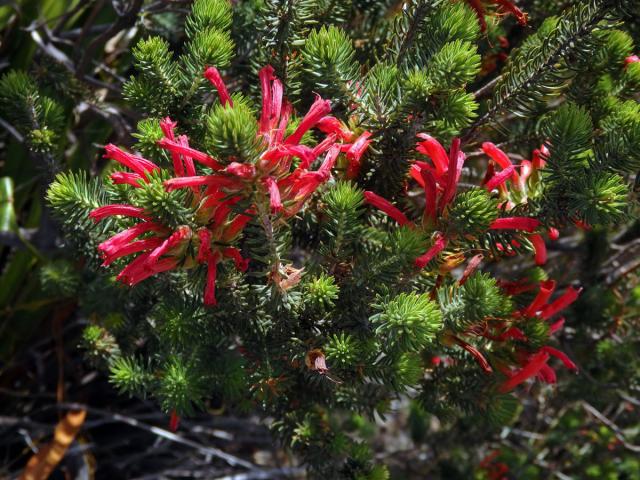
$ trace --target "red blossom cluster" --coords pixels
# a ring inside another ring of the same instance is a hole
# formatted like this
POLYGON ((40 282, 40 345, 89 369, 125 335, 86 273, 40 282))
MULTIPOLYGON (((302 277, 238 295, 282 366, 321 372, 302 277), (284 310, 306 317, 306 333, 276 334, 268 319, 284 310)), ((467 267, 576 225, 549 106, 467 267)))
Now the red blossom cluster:
POLYGON ((480 470, 482 470, 486 473, 489 480, 506 480, 509 478, 505 475, 509 472, 509 467, 505 463, 498 460, 501 453, 500 450, 495 450, 483 458, 479 465, 480 470))
MULTIPOLYGON (((416 150, 430 159, 431 163, 415 160, 409 170, 410 175, 424 191, 425 207, 419 227, 390 202, 371 191, 365 192, 365 200, 396 221, 399 225, 411 228, 422 228, 432 234, 432 244, 426 253, 415 259, 416 267, 423 268, 442 251, 456 235, 446 228, 446 209, 455 198, 462 169, 466 158, 460 147, 460 139, 454 139, 448 153, 434 137, 420 133, 416 150)), ((494 359, 495 367, 509 378, 499 387, 499 391, 505 393, 534 376, 547 383, 555 383, 556 377, 555 372, 547 363, 552 356, 560 359, 568 369, 577 368, 565 354, 554 348, 545 346, 531 352, 527 337, 517 325, 532 318, 545 323, 577 299, 580 291, 571 287, 555 300, 548 303, 555 289, 555 281, 541 282, 538 295, 528 307, 515 313, 513 318, 488 320, 480 327, 471 327, 464 335, 487 339, 493 343, 493 349, 507 348, 511 350, 517 369, 512 371, 512 366, 494 359)), ((498 206, 500 212, 508 212, 518 204, 526 202, 531 189, 535 187, 535 182, 530 181, 531 176, 546 165, 544 159, 548 153, 544 146, 534 151, 532 161, 524 160, 518 165, 513 164, 506 153, 493 144, 488 142, 482 145, 482 150, 491 159, 482 185, 489 191, 498 191, 501 200, 498 206)), ((535 258, 538 265, 546 262, 546 247, 541 234, 537 232, 542 223, 536 218, 513 216, 497 218, 488 226, 489 230, 513 230, 525 232, 536 250, 535 258)), ((472 355, 485 372, 493 372, 491 364, 477 348, 456 335, 448 334, 444 340, 447 344, 459 346, 472 355)), ((469 260, 468 265, 459 281, 460 286, 477 269, 483 257, 480 253, 469 260)), ((533 284, 510 284, 503 282, 502 286, 506 292, 512 295, 535 289, 533 284)), ((549 325, 551 335, 563 327, 564 320, 560 319, 549 325)), ((556 239, 559 233, 553 228, 549 230, 549 238, 556 239)))
MULTIPOLYGON (((505 393, 510 391, 530 378, 535 377, 546 383, 552 384, 556 382, 556 372, 547 364, 551 357, 559 359, 569 370, 577 370, 577 366, 562 352, 550 346, 544 346, 532 352, 526 343, 528 339, 523 332, 516 325, 524 320, 531 319, 549 324, 549 333, 554 334, 564 326, 564 318, 561 317, 552 322, 556 315, 577 300, 581 290, 573 287, 568 288, 554 300, 549 302, 556 288, 556 282, 551 280, 539 283, 538 293, 530 305, 515 313, 510 326, 497 335, 483 335, 492 340, 503 341, 511 339, 517 340, 514 351, 514 355, 521 368, 514 371, 506 366, 499 365, 501 372, 509 378, 499 386, 499 392, 505 393)), ((535 288, 535 285, 519 284, 503 284, 503 288, 509 292, 522 291, 535 288)))
MULTIPOLYGON (((450 205, 455 198, 461 173, 466 157, 460 148, 460 139, 454 139, 449 152, 434 138, 426 134, 418 134, 420 140, 417 144, 417 151, 429 157, 432 163, 416 160, 410 168, 409 173, 424 191, 425 207, 421 221, 422 228, 432 233, 433 242, 430 248, 414 261, 417 267, 423 268, 443 250, 456 234, 445 230, 446 223, 445 216, 446 207, 450 205)), ((541 168, 543 160, 538 156, 531 162, 527 161, 518 166, 522 170, 519 175, 507 155, 491 143, 485 143, 482 149, 503 169, 497 174, 492 167, 488 167, 490 171, 485 177, 485 186, 489 191, 499 187, 508 192, 504 183, 510 180, 519 189, 526 189, 525 183, 534 168, 541 168)), ((540 221, 534 218, 515 216, 498 218, 489 225, 489 230, 516 230, 530 233, 528 237, 536 249, 536 261, 543 264, 546 259, 546 251, 542 237, 534 232, 541 226, 540 221)), ((365 200, 392 218, 402 226, 419 227, 390 202, 371 191, 366 191, 365 200)), ((501 211, 509 210, 508 205, 499 205, 501 211)))
MULTIPOLYGON (((533 377, 547 384, 556 384, 556 373, 548 363, 552 356, 556 358, 568 369, 577 371, 577 367, 566 354, 555 348, 547 346, 532 349, 529 339, 520 327, 524 322, 531 321, 545 322, 548 326, 550 336, 564 327, 564 317, 555 318, 559 313, 577 300, 581 290, 571 287, 551 302, 549 301, 556 288, 555 281, 544 281, 539 283, 539 291, 530 305, 516 312, 509 318, 488 318, 481 324, 472 326, 458 336, 450 333, 444 336, 445 344, 459 346, 474 357, 480 367, 488 374, 493 373, 492 365, 507 377, 496 389, 501 393, 507 393, 533 377), (491 363, 479 349, 460 337, 467 337, 487 340, 491 342, 491 363)), ((506 293, 513 295, 536 289, 536 284, 517 282, 502 282, 501 286, 506 293)), ((431 364, 438 367, 442 362, 442 358, 434 357, 431 364)))
MULTIPOLYGON (((351 178, 357 176, 362 155, 370 143, 370 132, 364 132, 352 143, 348 143, 355 135, 330 114, 330 102, 318 97, 291 135, 284 135, 294 110, 283 94, 283 84, 275 77, 272 66, 266 66, 259 73, 262 95, 262 112, 259 120, 258 141, 264 149, 254 163, 243 163, 232 161, 226 165, 207 154, 191 147, 186 135, 175 135, 177 123, 166 117, 160 124, 164 136, 157 144, 171 153, 174 175, 163 183, 167 191, 188 188, 192 194, 191 205, 196 206, 196 227, 186 225, 170 228, 141 207, 124 204, 112 204, 95 209, 90 215, 96 222, 115 215, 137 219, 136 224, 113 236, 98 246, 106 266, 123 257, 138 254, 119 274, 117 279, 129 285, 134 285, 155 274, 180 267, 189 268, 204 263, 208 268, 204 299, 206 305, 216 305, 215 288, 218 263, 229 258, 241 272, 247 269, 248 261, 232 243, 238 238, 249 221, 267 209, 267 214, 290 217, 298 213, 312 194, 331 177, 331 172, 340 153, 344 151, 347 162, 346 177, 351 178), (313 148, 301 143, 304 133, 315 127, 329 134, 313 148), (317 169, 311 170, 312 165, 323 154, 324 158, 317 169), (206 167, 208 171, 197 173, 196 164, 206 167)), ((151 181, 150 176, 161 170, 156 164, 137 155, 123 151, 114 145, 107 145, 105 157, 116 161, 131 171, 115 171, 111 176, 112 182, 140 188, 151 181)), ((223 108, 234 109, 233 100, 216 68, 209 67, 204 76, 214 85, 223 108)))
POLYGON ((520 9, 510 0, 489 0, 485 1, 481 0, 467 0, 467 2, 475 12, 478 18, 478 22, 480 25, 482 32, 485 32, 487 28, 487 24, 485 18, 485 10, 484 3, 488 3, 497 6, 507 14, 512 14, 520 25, 527 25, 527 14, 520 9))

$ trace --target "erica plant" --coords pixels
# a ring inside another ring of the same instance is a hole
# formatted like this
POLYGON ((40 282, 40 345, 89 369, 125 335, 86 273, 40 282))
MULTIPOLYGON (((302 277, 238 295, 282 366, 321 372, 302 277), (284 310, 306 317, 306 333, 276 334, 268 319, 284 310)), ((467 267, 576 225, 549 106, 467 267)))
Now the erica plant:
POLYGON ((329 478, 380 479, 389 476, 361 437, 345 433, 351 415, 385 416, 404 400, 444 420, 475 415, 489 429, 514 422, 521 410, 520 399, 556 383, 562 366, 575 373, 579 366, 560 342, 565 331, 565 316, 583 292, 575 266, 560 269, 551 251, 560 248, 564 239, 619 225, 638 212, 631 178, 640 169, 640 66, 624 23, 638 4, 633 0, 592 0, 576 3, 546 19, 542 2, 427 0, 368 2, 195 0, 176 38, 145 35, 132 51, 134 75, 123 85, 124 96, 141 120, 125 145, 106 144, 99 175, 63 171, 48 188, 47 199, 74 249, 86 258, 79 308, 92 320, 82 341, 90 359, 109 370, 110 381, 124 393, 153 398, 178 430, 178 420, 210 405, 223 405, 236 414, 255 412, 272 419, 272 432, 298 452, 314 473, 329 478))

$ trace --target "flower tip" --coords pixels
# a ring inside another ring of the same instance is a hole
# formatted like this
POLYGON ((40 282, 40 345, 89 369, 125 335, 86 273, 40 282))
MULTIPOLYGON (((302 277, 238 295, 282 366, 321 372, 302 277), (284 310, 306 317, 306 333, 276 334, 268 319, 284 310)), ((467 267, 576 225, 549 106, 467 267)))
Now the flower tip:
POLYGON ((624 62, 625 66, 626 67, 631 64, 636 63, 640 63, 640 58, 639 56, 634 54, 635 55, 631 55, 625 58, 624 62))
POLYGON ((177 121, 173 121, 169 116, 167 116, 160 120, 160 123, 161 127, 165 126, 171 129, 175 128, 177 125, 177 121))
POLYGON ((118 150, 118 148, 115 144, 111 143, 110 143, 104 146, 104 148, 105 152, 103 156, 103 158, 111 158, 110 156, 114 151, 118 150))

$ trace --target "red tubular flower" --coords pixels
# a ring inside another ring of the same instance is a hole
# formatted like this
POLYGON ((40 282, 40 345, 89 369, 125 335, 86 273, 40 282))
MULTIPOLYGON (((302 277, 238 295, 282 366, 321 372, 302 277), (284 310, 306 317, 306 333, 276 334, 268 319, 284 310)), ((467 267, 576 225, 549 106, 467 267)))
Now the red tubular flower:
POLYGON ((548 384, 555 384, 557 381, 557 377, 555 371, 547 364, 543 365, 538 374, 538 377, 544 382, 548 384))
POLYGON ((259 73, 259 77, 261 85, 262 97, 263 100, 262 105, 262 114, 260 120, 260 133, 268 132, 272 127, 272 117, 271 84, 275 79, 273 67, 269 65, 262 68, 259 73))
POLYGON ((251 164, 246 164, 235 162, 231 162, 224 170, 225 172, 234 175, 243 179, 250 179, 254 177, 256 172, 255 166, 251 164))
POLYGON ((628 65, 635 63, 639 63, 640 62, 640 58, 639 56, 634 54, 625 58, 624 62, 625 66, 625 68, 629 66, 628 65))
POLYGON ((320 96, 316 96, 316 98, 310 109, 303 118, 294 132, 284 140, 286 144, 295 144, 299 143, 303 136, 307 131, 315 126, 320 119, 327 115, 331 110, 330 102, 327 100, 323 100, 320 96))
POLYGON ((532 164, 532 168, 536 170, 543 169, 546 164, 545 159, 549 156, 549 152, 548 148, 543 144, 540 149, 536 149, 533 151, 532 164))
POLYGON ((186 226, 181 226, 174 232, 160 245, 150 254, 147 260, 147 264, 151 269, 159 261, 160 257, 176 247, 185 241, 190 239, 191 235, 191 229, 186 226))
POLYGON ((114 253, 134 239, 143 234, 149 232, 162 232, 166 230, 162 225, 151 222, 142 222, 131 227, 113 236, 99 245, 98 249, 105 254, 109 255, 114 253))
POLYGON ((208 228, 203 228, 198 231, 198 236, 200 243, 196 259, 197 263, 202 263, 206 262, 211 255, 211 233, 208 228))
POLYGON ((489 228, 496 230, 506 229, 507 230, 521 230, 532 233, 540 224, 539 220, 533 218, 523 217, 505 217, 503 218, 499 218, 492 222, 489 228))
POLYGON ((468 263, 458 283, 461 287, 465 283, 470 276, 475 272, 484 258, 484 254, 477 254, 471 258, 468 263))
MULTIPOLYGON (((486 142, 482 144, 482 150, 503 169, 507 169, 513 165, 507 154, 500 149, 494 144, 490 142, 486 142)), ((512 180, 516 186, 520 184, 520 179, 518 173, 514 171, 512 173, 512 180)))
POLYGON ((238 180, 228 177, 209 175, 205 176, 185 177, 173 178, 165 181, 164 185, 167 191, 172 191, 178 189, 190 187, 213 186, 220 188, 231 187, 242 188, 241 184, 238 180))
POLYGON ((227 242, 231 241, 236 238, 239 233, 243 230, 246 225, 253 217, 247 214, 243 214, 235 217, 224 230, 224 232, 221 237, 221 241, 227 242))
POLYGON ((218 70, 214 67, 210 67, 205 70, 204 75, 213 85, 216 89, 219 95, 220 101, 223 106, 230 105, 228 106, 233 107, 233 102, 225 85, 222 79, 218 70))
POLYGON ((111 143, 105 146, 106 153, 103 157, 114 160, 126 167, 129 168, 142 177, 146 178, 146 174, 153 171, 159 170, 159 167, 152 162, 136 155, 125 152, 111 143))
POLYGON ((515 171, 515 166, 511 165, 506 168, 500 172, 494 175, 486 182, 485 187, 488 191, 491 191, 504 183, 515 171))
POLYGON ((177 414, 176 410, 175 409, 171 411, 169 423, 169 427, 170 431, 175 432, 176 432, 179 426, 180 418, 177 414))
POLYGON ((449 153, 449 165, 445 189, 440 200, 439 207, 440 211, 444 211, 444 207, 450 203, 454 198, 456 193, 456 189, 465 159, 464 153, 460 151, 460 146, 461 142, 459 138, 454 138, 449 153))
POLYGON ((141 182, 144 183, 145 181, 143 177, 136 173, 116 171, 109 176, 114 184, 127 184, 137 188, 142 187, 141 182))
POLYGON ((569 358, 566 354, 552 347, 548 346, 544 346, 539 350, 557 358, 562 361, 562 362, 566 368, 572 370, 577 371, 578 369, 577 365, 572 361, 569 358))
POLYGON ((153 237, 151 238, 145 239, 122 245, 121 247, 108 253, 106 252, 102 252, 103 261, 102 266, 108 266, 116 260, 120 258, 134 254, 134 253, 145 252, 155 249, 162 243, 162 240, 158 238, 153 237))
POLYGON ((393 219, 401 226, 412 225, 412 222, 396 207, 390 203, 390 202, 371 191, 365 191, 364 193, 365 201, 380 210, 393 219))
MULTIPOLYGON (((185 176, 196 176, 196 171, 193 159, 189 154, 185 153, 182 156, 185 167, 185 176)), ((189 147, 188 139, 186 135, 180 135, 178 138, 178 143, 183 147, 189 147)))
POLYGON ((525 26, 527 25, 527 14, 514 5, 512 1, 508 0, 491 0, 496 4, 503 8, 507 12, 512 14, 520 25, 525 26))
POLYGON ((359 173, 361 165, 361 157, 369 146, 371 142, 370 138, 372 134, 368 131, 364 131, 349 148, 346 153, 346 156, 349 163, 346 174, 346 179, 356 179, 359 173))
MULTIPOLYGON (((166 117, 160 121, 160 126, 163 133, 165 137, 172 141, 176 140, 175 139, 174 130, 178 123, 173 121, 168 117, 166 117)), ((184 176, 184 166, 180 157, 179 153, 171 151, 171 155, 175 174, 178 176, 184 176)))
POLYGON ((419 257, 415 261, 415 265, 419 268, 423 268, 437 255, 446 248, 447 242, 446 238, 442 235, 438 235, 433 245, 426 253, 419 257))
POLYGON ((161 272, 170 270, 176 267, 178 263, 178 258, 167 258, 158 262, 151 268, 146 264, 150 253, 147 252, 140 255, 127 265, 117 276, 117 280, 129 286, 133 286, 154 275, 161 272))
POLYGON ((499 336, 496 340, 503 341, 510 339, 514 339, 522 341, 527 341, 527 338, 523 332, 519 328, 515 327, 511 327, 499 336))
POLYGON ((353 137, 353 133, 341 122, 336 118, 332 116, 326 116, 321 118, 316 125, 317 128, 323 132, 329 134, 335 134, 344 141, 350 142, 353 137))
POLYGON ((542 351, 531 356, 527 364, 522 369, 515 373, 508 379, 499 386, 498 391, 501 393, 507 393, 530 378, 538 374, 543 367, 547 362, 549 358, 549 354, 542 351))
POLYGON ((237 248, 233 247, 228 247, 222 250, 223 256, 230 258, 234 261, 235 267, 239 270, 243 272, 247 270, 249 264, 249 260, 242 257, 240 252, 237 248))
POLYGON ((540 282, 540 289, 537 295, 530 305, 522 312, 526 316, 532 317, 536 315, 542 308, 547 302, 555 290, 556 284, 554 280, 549 280, 540 282))
POLYGON ((564 327, 565 320, 564 318, 560 318, 550 326, 550 334, 553 334, 560 330, 564 327))
POLYGON ((333 146, 327 153, 323 162, 319 168, 318 167, 317 173, 321 175, 324 180, 328 180, 331 176, 331 171, 335 165, 338 156, 340 152, 340 150, 337 146, 333 146))
POLYGON ((88 216, 96 222, 97 222, 107 217, 115 215, 120 215, 147 220, 151 220, 145 213, 143 208, 133 206, 124 204, 110 204, 93 210, 88 216))
POLYGON ((550 304, 545 307, 541 312, 540 316, 544 319, 549 319, 562 310, 566 308, 574 302, 576 301, 582 290, 582 288, 577 289, 573 287, 569 287, 564 293, 550 304))
POLYGON ((283 210, 283 206, 280 195, 280 191, 276 182, 272 177, 268 177, 264 180, 269 192, 270 200, 270 204, 272 213, 277 213, 283 210))
POLYGON ((554 241, 558 239, 560 235, 560 233, 557 228, 551 227, 550 227, 548 231, 549 238, 554 241))
POLYGON ((507 154, 500 149, 494 144, 491 142, 484 142, 482 145, 482 150, 492 159, 503 169, 505 169, 513 165, 507 154))
POLYGON ((489 363, 479 350, 475 347, 471 345, 457 337, 454 336, 453 339, 458 345, 473 356, 485 373, 492 373, 493 371, 489 363))
POLYGON ((172 141, 167 138, 164 138, 158 141, 158 146, 181 155, 187 156, 200 163, 214 170, 222 170, 223 166, 210 156, 197 150, 174 141, 172 141))
POLYGON ((424 169, 420 171, 420 177, 422 180, 425 193, 425 217, 434 223, 436 221, 437 213, 437 187, 436 180, 431 171, 424 169))
POLYGON ((520 170, 518 189, 521 191, 526 191, 526 184, 528 179, 533 172, 532 162, 528 160, 522 160, 519 166, 520 170))
POLYGON ((532 244, 534 248, 535 252, 535 261, 536 265, 544 265, 547 260, 547 254, 546 245, 544 240, 541 235, 537 234, 533 234, 528 237, 532 244))
POLYGON ((446 151, 440 143, 434 138, 429 135, 422 133, 417 136, 424 140, 417 143, 417 151, 429 157, 432 161, 436 170, 437 176, 441 176, 445 174, 448 168, 449 162, 449 157, 446 151))

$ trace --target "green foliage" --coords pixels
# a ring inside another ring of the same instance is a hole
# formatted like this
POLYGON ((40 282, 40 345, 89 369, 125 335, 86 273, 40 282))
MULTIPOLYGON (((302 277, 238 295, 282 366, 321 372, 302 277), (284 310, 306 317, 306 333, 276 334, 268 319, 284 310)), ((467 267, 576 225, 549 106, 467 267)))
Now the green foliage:
POLYGON ((96 226, 89 218, 89 212, 107 203, 107 196, 102 188, 99 179, 89 179, 86 172, 72 173, 59 173, 47 191, 46 199, 53 208, 55 214, 63 224, 65 230, 77 246, 81 248, 84 254, 90 258, 97 259, 95 236, 96 232, 106 231, 109 227, 109 222, 96 226))
POLYGON ((480 69, 480 57, 474 45, 469 42, 456 40, 445 44, 438 52, 437 51, 429 61, 427 65, 427 76, 439 91, 447 91, 465 86, 468 82, 472 81, 480 69))
POLYGON ((584 176, 577 180, 575 190, 569 194, 569 208, 573 215, 591 225, 600 225, 618 221, 625 215, 628 205, 628 188, 623 177, 615 173, 603 174, 592 173, 584 176))
POLYGON ((186 51, 183 58, 185 74, 188 78, 198 79, 197 83, 205 83, 201 76, 202 72, 209 66, 226 67, 229 63, 233 52, 234 46, 227 32, 213 28, 196 31, 193 38, 186 46, 186 51))
MULTIPOLYGON (((543 125, 541 133, 548 139, 549 145, 551 150, 560 152, 569 161, 587 150, 591 147, 593 125, 589 114, 585 109, 570 103, 558 107, 543 125)), ((581 166, 580 161, 576 166, 569 163, 556 166, 556 170, 560 173, 568 174, 572 167, 581 166)), ((555 165, 552 160, 551 165, 555 165)), ((549 158, 553 159, 553 155, 549 158)))
POLYGON ((487 231, 489 226, 498 216, 497 201, 490 196, 484 189, 472 189, 457 196, 448 213, 449 224, 452 232, 467 235, 479 235, 487 231))
POLYGON ((622 111, 603 118, 603 124, 606 128, 604 138, 594 139, 594 126, 588 112, 583 108, 567 102, 542 122, 541 130, 548 140, 550 153, 548 161, 553 173, 548 182, 549 193, 547 204, 549 209, 594 225, 602 225, 619 221, 625 214, 629 190, 623 177, 610 170, 620 170, 621 164, 635 163, 633 155, 622 160, 623 152, 633 149, 632 145, 640 140, 634 129, 634 118, 633 106, 629 112, 622 111), (614 134, 611 128, 616 125, 628 127, 614 134))
POLYGON ((493 425, 500 426, 508 425, 515 422, 521 410, 520 404, 517 398, 511 395, 498 395, 500 396, 493 397, 488 405, 487 414, 489 420, 493 425))
POLYGON ((341 369, 347 369, 352 367, 360 361, 360 349, 358 341, 352 335, 341 332, 339 335, 335 334, 331 336, 325 345, 324 349, 328 361, 332 368, 341 369))
POLYGON ((71 263, 65 260, 55 260, 44 265, 40 271, 40 281, 44 291, 53 296, 70 297, 77 293, 81 279, 78 271, 71 263))
POLYGON ((339 182, 325 193, 322 199, 324 216, 322 238, 321 236, 323 254, 338 261, 344 261, 354 254, 358 247, 359 235, 361 231, 360 221, 363 214, 362 206, 364 201, 363 192, 350 182, 339 182))
POLYGON ((216 105, 207 117, 207 142, 221 160, 229 162, 232 157, 248 163, 254 162, 258 152, 259 142, 257 138, 258 126, 252 110, 246 102, 234 100, 234 108, 220 105, 216 105))
POLYGON ((326 27, 324 26, 317 30, 312 31, 306 40, 302 52, 306 75, 312 88, 325 97, 340 101, 343 105, 347 105, 353 97, 353 83, 358 80, 359 66, 355 59, 355 50, 350 39, 345 31, 333 26, 326 27))
POLYGON ((506 109, 523 116, 534 112, 541 104, 561 94, 568 84, 567 80, 575 75, 574 65, 587 64, 591 61, 590 53, 592 49, 591 42, 596 41, 595 35, 605 29, 615 26, 615 12, 603 0, 589 0, 575 5, 558 18, 553 17, 547 18, 538 31, 529 37, 511 57, 509 64, 497 85, 490 109, 484 119, 506 109))
POLYGON ((131 393, 140 393, 144 380, 139 378, 137 380, 133 378, 140 373, 135 364, 120 358, 120 350, 115 338, 110 332, 103 327, 96 325, 89 325, 83 330, 81 342, 81 346, 85 351, 90 361, 100 366, 108 365, 112 361, 120 366, 114 366, 114 370, 119 372, 113 374, 121 380, 113 381, 122 390, 131 393), (125 373, 128 369, 130 373, 125 373), (137 386, 134 384, 138 382, 137 386))
MULTIPOLYGON (((188 362, 177 356, 174 356, 169 358, 161 374, 160 384, 158 393, 162 408, 166 411, 176 410, 180 414, 189 414, 194 412, 194 406, 202 406, 202 398, 205 393, 205 380, 192 362, 188 362)), ((117 384, 115 378, 113 381, 117 384)))
MULTIPOLYGON (((146 370, 139 360, 132 357, 123 357, 117 356, 110 365, 110 381, 120 392, 132 395, 143 395, 152 377, 151 373, 146 370)), ((94 344, 100 332, 96 329, 88 333, 89 340, 94 344)))
POLYGON ((160 116, 168 114, 170 108, 174 103, 179 92, 179 67, 169 49, 169 44, 163 39, 159 37, 151 37, 145 40, 141 40, 134 48, 133 53, 136 69, 140 72, 140 76, 131 78, 124 86, 125 98, 132 102, 135 107, 151 115, 160 116))
POLYGON ((152 118, 140 120, 137 125, 137 132, 131 135, 137 139, 137 147, 143 156, 156 158, 161 157, 163 150, 157 146, 157 143, 163 136, 159 120, 152 118))
POLYGON ((25 137, 30 149, 37 153, 53 153, 58 151, 61 145, 62 137, 62 131, 65 121, 61 105, 53 99, 43 95, 33 79, 25 72, 14 70, 4 74, 0 80, 0 107, 7 119, 14 124, 18 131, 25 137))
POLYGON ((162 183, 169 178, 168 172, 164 170, 149 173, 147 176, 149 182, 143 182, 140 188, 135 188, 131 194, 132 203, 141 207, 147 212, 154 217, 161 220, 164 224, 175 228, 182 225, 186 225, 190 226, 194 225, 195 207, 190 199, 190 193, 187 189, 182 189, 171 191, 167 191, 162 183))
POLYGON ((442 327, 442 315, 437 305, 429 299, 428 294, 403 293, 390 300, 378 306, 380 312, 369 319, 375 327, 376 333, 385 338, 387 347, 393 350, 408 351, 417 351, 428 346, 434 340, 436 335, 442 327))
POLYGON ((455 330, 463 330, 472 325, 485 321, 488 317, 497 318, 508 315, 512 309, 510 299, 504 295, 498 286, 495 278, 486 273, 477 272, 467 279, 462 287, 453 287, 449 290, 443 289, 439 291, 439 300, 442 308, 445 321, 449 327, 455 330))
POLYGON ((232 22, 232 14, 230 2, 227 0, 196 0, 191 7, 191 12, 187 17, 185 23, 185 32, 188 38, 193 39, 199 32, 210 29, 227 31, 230 27, 232 22))
POLYGON ((335 305, 335 301, 338 297, 339 291, 338 285, 336 285, 334 277, 328 276, 323 273, 320 276, 312 280, 306 284, 306 302, 311 306, 326 311, 330 310, 335 305))

